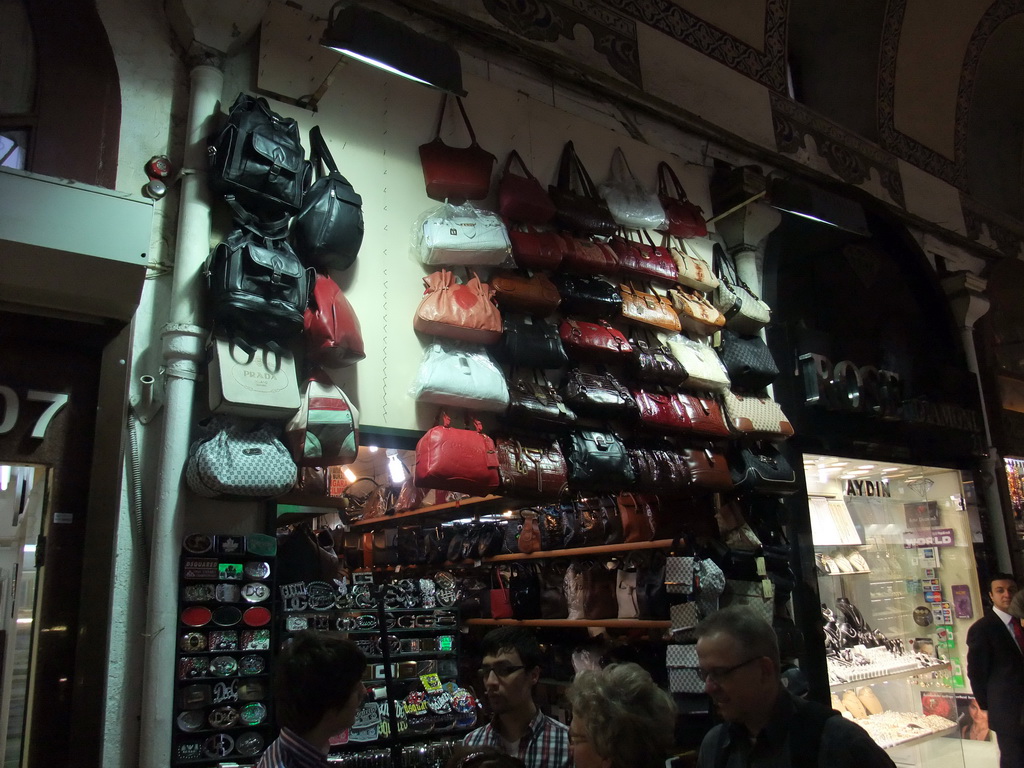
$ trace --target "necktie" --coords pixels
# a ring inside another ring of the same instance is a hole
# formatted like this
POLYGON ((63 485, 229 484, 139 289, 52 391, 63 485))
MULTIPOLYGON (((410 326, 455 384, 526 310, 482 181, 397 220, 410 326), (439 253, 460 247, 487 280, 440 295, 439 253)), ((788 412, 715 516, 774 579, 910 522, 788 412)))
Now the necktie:
POLYGON ((1014 636, 1023 655, 1024 653, 1024 629, 1022 627, 1019 619, 1013 618, 1010 623, 1014 636))

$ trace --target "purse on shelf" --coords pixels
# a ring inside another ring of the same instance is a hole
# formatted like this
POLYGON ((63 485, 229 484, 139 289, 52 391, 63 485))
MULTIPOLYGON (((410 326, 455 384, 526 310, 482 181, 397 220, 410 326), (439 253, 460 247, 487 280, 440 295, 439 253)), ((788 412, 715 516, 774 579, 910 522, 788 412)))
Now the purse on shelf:
POLYGON ((518 152, 513 149, 509 153, 498 184, 498 206, 501 216, 513 222, 541 225, 545 224, 553 218, 556 212, 555 206, 547 192, 526 166, 518 152), (512 163, 517 163, 524 175, 517 175, 512 172, 512 163))
POLYGON ((425 290, 414 319, 414 329, 422 334, 440 336, 476 344, 494 344, 500 339, 502 332, 501 316, 493 300, 493 290, 473 274, 465 283, 458 283, 450 271, 442 269, 423 278, 425 290))
POLYGON ((489 592, 490 615, 491 619, 509 619, 513 618, 513 612, 509 587, 506 583, 502 573, 502 567, 495 567, 491 572, 491 584, 489 592))
POLYGON ((567 141, 561 154, 557 183, 549 187, 549 195, 556 208, 554 220, 559 228, 576 234, 609 236, 615 232, 616 224, 606 203, 600 196, 591 178, 577 155, 573 142, 567 141), (578 183, 579 191, 575 191, 573 182, 574 177, 578 183))
POLYGON ((728 458, 735 491, 785 495, 793 493, 797 490, 797 482, 795 473, 785 456, 771 442, 760 442, 752 444, 736 445, 728 458))
POLYGON ((658 195, 665 214, 666 224, 664 228, 670 235, 682 238, 706 237, 708 233, 706 224, 701 208, 688 200, 686 193, 673 169, 665 162, 660 162, 657 168, 658 180, 658 195), (669 189, 669 182, 673 184, 673 189, 669 189))
POLYGON ((507 496, 540 497, 556 498, 564 488, 567 478, 567 465, 558 443, 532 438, 501 437, 496 440, 503 494, 507 496))
POLYGON ((559 335, 572 360, 597 363, 622 361, 632 350, 626 337, 604 320, 600 320, 595 323, 569 318, 562 321, 559 327, 559 335))
POLYGON ((615 222, 621 226, 634 229, 662 229, 667 225, 666 214, 657 194, 647 189, 632 172, 621 148, 617 147, 612 154, 608 178, 599 186, 599 192, 605 200, 615 222))
POLYGON ((365 352, 360 323, 351 305, 338 285, 329 275, 317 273, 314 286, 304 316, 304 336, 307 360, 328 368, 345 367, 365 359, 365 352))
POLYGON ((691 487, 696 490, 712 492, 722 492, 732 490, 733 486, 733 480, 727 460, 723 453, 709 445, 702 449, 698 448, 687 448, 682 450, 681 455, 686 464, 690 481, 691 487))
POLYGON ((572 431, 565 439, 565 446, 563 450, 569 470, 568 481, 571 488, 584 491, 617 492, 623 488, 633 486, 634 476, 624 445, 614 433, 589 430, 572 431))
POLYGON ((419 260, 426 266, 465 266, 469 265, 494 266, 509 262, 512 252, 510 239, 505 225, 499 217, 492 212, 479 208, 468 202, 458 205, 446 202, 430 212, 423 221, 421 241, 419 245, 419 260))
POLYGON ((511 573, 509 580, 509 588, 514 620, 529 620, 541 618, 541 582, 535 563, 512 563, 510 567, 511 573))
POLYGON ((529 368, 548 369, 560 368, 569 361, 561 341, 557 327, 543 318, 524 315, 506 314, 503 318, 503 335, 494 352, 496 358, 504 362, 529 368))
POLYGON ((712 347, 689 339, 681 335, 669 337, 666 342, 675 357, 680 361, 689 376, 681 386, 688 390, 703 392, 722 392, 729 386, 728 375, 717 354, 712 347))
POLYGON ((535 425, 541 428, 550 428, 569 427, 577 421, 575 413, 568 408, 553 385, 536 370, 532 371, 532 380, 526 377, 521 369, 516 369, 509 377, 509 389, 510 401, 507 416, 510 423, 524 425, 535 425))
POLYGON ((572 240, 571 236, 556 232, 540 232, 528 226, 524 230, 512 229, 508 231, 514 261, 518 267, 530 269, 555 270, 559 268, 565 255, 572 247, 572 240))
POLYGON ((492 439, 483 432, 482 424, 474 418, 472 423, 474 428, 460 429, 452 427, 450 417, 443 411, 439 417, 442 423, 429 429, 417 443, 415 473, 417 487, 454 491, 481 496, 490 494, 500 486, 497 451, 492 439))
POLYGON ((449 97, 448 93, 443 95, 433 141, 418 147, 427 195, 437 201, 454 200, 478 200, 488 197, 492 167, 496 160, 495 156, 481 147, 478 143, 461 98, 454 97, 472 142, 468 147, 451 147, 439 137, 449 97))
POLYGON ((568 564, 556 560, 542 561, 539 570, 541 601, 541 618, 548 619, 564 619, 569 617, 569 609, 565 589, 566 574, 568 569, 568 564))
POLYGON ((720 281, 712 266, 713 258, 713 243, 707 239, 678 240, 678 246, 672 245, 670 237, 666 234, 663 245, 667 247, 677 266, 677 281, 683 285, 705 293, 713 292, 719 285, 720 281))
POLYGON ((562 274, 554 275, 553 281, 561 297, 561 309, 563 314, 598 319, 612 319, 621 315, 622 298, 616 286, 599 277, 562 274))
POLYGON ((622 619, 636 619, 639 615, 639 608, 636 591, 638 574, 635 568, 623 566, 616 571, 616 597, 618 609, 617 618, 622 619))
POLYGON ((596 239, 584 237, 573 237, 569 239, 570 246, 565 252, 561 265, 561 269, 574 273, 588 275, 615 275, 619 269, 618 258, 615 251, 609 243, 596 239))
POLYGON ((502 371, 482 349, 453 348, 439 343, 433 343, 426 348, 414 382, 409 391, 410 397, 425 402, 453 407, 487 411, 503 412, 507 409, 509 401, 508 389, 502 371))
POLYGON ((725 318, 725 327, 746 334, 756 334, 771 320, 771 308, 762 300, 740 279, 733 263, 719 243, 715 243, 713 247, 715 268, 720 278, 720 284, 713 295, 713 302, 725 318))
POLYGON ((690 424, 685 412, 672 394, 640 389, 633 389, 632 393, 639 413, 639 421, 643 426, 656 431, 685 432, 690 431, 690 424))
POLYGON ((630 393, 612 374, 605 371, 590 373, 574 367, 567 372, 563 380, 562 386, 564 401, 577 415, 608 419, 620 418, 636 412, 636 403, 630 393))
POLYGON ((745 437, 777 439, 788 438, 794 434, 794 429, 777 402, 768 396, 739 395, 726 389, 722 397, 726 420, 734 434, 745 437))
POLYGON ((733 434, 725 422, 721 407, 717 400, 712 398, 683 392, 678 392, 672 395, 677 403, 677 407, 685 413, 689 426, 689 431, 696 435, 708 438, 729 438, 733 434))
POLYGON ((742 335, 724 328, 716 348, 726 368, 733 388, 748 392, 763 390, 773 382, 779 374, 779 370, 764 340, 758 335, 742 335))
POLYGON ((679 455, 669 447, 630 447, 627 452, 637 480, 637 487, 646 491, 662 492, 669 493, 684 490, 688 483, 686 466, 679 455))
POLYGON ((672 354, 670 350, 655 337, 645 331, 632 334, 629 340, 633 351, 626 362, 627 369, 633 377, 644 383, 674 387, 679 386, 686 379, 687 375, 681 364, 672 354))
POLYGON ((680 317, 673 308, 672 303, 667 297, 662 296, 652 287, 649 292, 641 291, 631 284, 620 284, 619 289, 622 300, 622 317, 630 322, 673 332, 681 331, 680 317))
POLYGON ((520 530, 516 540, 518 551, 523 554, 530 554, 542 550, 541 536, 537 513, 535 510, 523 510, 520 512, 522 523, 520 530))
POLYGON ((490 278, 490 284, 495 292, 495 298, 499 307, 503 311, 518 312, 546 317, 556 310, 561 302, 561 298, 556 287, 548 277, 542 273, 531 274, 508 271, 495 271, 490 278))
POLYGON ((666 246, 655 246, 648 233, 643 229, 642 234, 647 242, 633 240, 621 235, 617 235, 610 239, 610 243, 617 256, 619 270, 625 277, 643 280, 656 280, 673 284, 677 281, 678 269, 672 254, 666 246))
POLYGON ((678 287, 670 290, 671 303, 676 312, 681 328, 696 335, 709 336, 725 324, 725 319, 721 312, 701 293, 686 288, 678 287))
POLYGON ((618 614, 618 604, 616 598, 616 569, 607 567, 603 562, 593 562, 583 566, 581 577, 581 586, 582 618, 589 620, 612 619, 616 618, 618 614))
POLYGON ((655 532, 649 506, 638 501, 636 496, 629 492, 623 491, 616 496, 616 503, 620 516, 623 532, 623 542, 628 543, 635 543, 653 540, 655 532))

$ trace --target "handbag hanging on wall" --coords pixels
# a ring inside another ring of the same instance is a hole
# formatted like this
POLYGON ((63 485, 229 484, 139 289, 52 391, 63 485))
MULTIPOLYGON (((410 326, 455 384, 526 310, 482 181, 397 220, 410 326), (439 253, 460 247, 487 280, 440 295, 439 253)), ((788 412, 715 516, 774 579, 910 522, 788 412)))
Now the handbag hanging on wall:
POLYGON ((532 377, 528 377, 521 368, 513 371, 509 378, 510 403, 507 415, 509 423, 525 426, 536 426, 544 429, 563 428, 573 425, 577 418, 574 412, 568 408, 554 386, 537 370, 532 371, 532 377))
POLYGON ((359 445, 358 411, 343 390, 332 382, 326 374, 320 373, 307 380, 302 388, 300 408, 286 426, 286 438, 296 464, 303 466, 332 466, 348 464, 355 460, 359 445))
POLYGON ((469 265, 494 266, 508 263, 511 255, 511 245, 505 225, 497 215, 467 202, 460 205, 454 205, 447 202, 429 212, 422 224, 422 237, 418 245, 419 261, 428 266, 465 266, 469 265))
POLYGON ((678 245, 672 245, 670 237, 666 235, 662 244, 669 250, 677 267, 677 279, 680 284, 704 293, 712 292, 719 286, 720 281, 712 266, 713 258, 713 243, 707 239, 678 240, 678 245))
POLYGON ((513 613, 510 591, 502 572, 501 566, 494 568, 491 573, 491 584, 489 592, 490 606, 490 618, 495 619, 512 619, 513 613))
POLYGON ((679 316, 673 308, 671 300, 659 294, 653 287, 647 292, 638 289, 631 284, 621 284, 619 288, 622 299, 622 317, 630 322, 672 332, 678 332, 682 330, 679 316))
POLYGON ((631 353, 632 349, 624 335, 602 319, 595 323, 570 318, 562 321, 559 327, 559 334, 566 349, 572 359, 583 362, 606 363, 622 362, 631 353))
POLYGON ((185 473, 188 486, 195 494, 209 498, 272 498, 288 492, 294 484, 297 476, 296 466, 284 444, 277 438, 278 430, 266 424, 251 429, 240 423, 217 417, 205 424, 199 438, 191 444, 185 473))
POLYGON ((556 232, 539 232, 528 226, 524 229, 509 229, 508 233, 515 263, 519 268, 546 270, 557 270, 567 252, 573 247, 571 236, 556 232))
POLYGON ((457 283, 452 272, 443 269, 424 277, 425 292, 414 317, 414 329, 423 334, 440 336, 476 344, 494 344, 500 339, 502 331, 501 315, 493 301, 493 290, 473 274, 465 283, 457 283))
POLYGON ((556 442, 549 442, 535 438, 498 438, 496 442, 503 493, 510 496, 541 497, 556 498, 564 488, 567 478, 567 466, 563 455, 556 442))
POLYGON ((617 147, 612 154, 608 178, 599 186, 599 192, 606 201, 613 218, 620 226, 633 229, 663 229, 667 224, 665 212, 656 193, 647 189, 632 172, 621 147, 617 147))
POLYGON ((793 427, 777 402, 768 396, 738 395, 730 390, 726 390, 723 395, 723 403, 726 420, 734 434, 742 437, 777 439, 788 438, 794 434, 793 427))
POLYGON ((610 239, 610 243, 618 258, 620 272, 626 277, 644 281, 653 280, 674 284, 678 277, 678 269, 672 253, 666 246, 655 246, 646 230, 641 230, 642 235, 647 242, 631 239, 625 236, 617 235, 610 239))
POLYGON ((581 430, 570 433, 566 438, 564 453, 569 469, 568 481, 571 488, 584 491, 615 492, 633 485, 635 477, 624 446, 614 433, 589 430, 581 430))
POLYGON ((563 314, 595 319, 612 319, 621 315, 622 299, 616 286, 597 276, 586 276, 563 274, 554 275, 553 281, 561 297, 561 309, 563 314))
POLYGON ((454 201, 479 200, 488 197, 492 167, 496 160, 495 156, 483 149, 478 143, 461 98, 454 97, 470 137, 471 146, 460 148, 448 146, 439 136, 449 97, 447 92, 442 98, 434 139, 430 142, 419 147, 419 151, 427 195, 433 199, 444 202, 447 198, 454 201))
POLYGON ((329 275, 317 273, 316 280, 304 317, 304 337, 308 360, 327 368, 345 367, 365 359, 365 353, 360 323, 351 305, 336 282, 329 275))
POLYGON ((274 344, 276 349, 252 346, 234 339, 214 338, 211 344, 209 370, 209 407, 212 412, 255 418, 284 419, 293 415, 300 405, 299 391, 294 358, 290 351, 274 344))
POLYGON ((618 258, 615 251, 609 243, 588 237, 573 237, 569 239, 571 247, 567 249, 561 264, 561 269, 573 273, 587 275, 615 275, 619 269, 618 258))
POLYGON ((643 383, 673 387, 677 387, 686 379, 687 375, 680 362, 674 357, 669 349, 653 334, 643 329, 632 334, 629 339, 633 350, 626 364, 627 369, 632 376, 643 383))
POLYGON ((669 290, 671 302, 678 315, 678 319, 682 329, 699 336, 709 336, 725 324, 725 317, 708 299, 698 292, 680 287, 669 290))
POLYGON ((496 300, 502 311, 518 312, 545 317, 549 315, 557 309, 561 301, 557 288, 545 274, 541 273, 532 274, 527 272, 497 271, 490 276, 490 283, 494 290, 496 300))
POLYGON ((774 445, 768 442, 760 442, 752 444, 735 446, 729 457, 729 462, 733 481, 737 491, 785 495, 793 493, 797 490, 796 474, 786 458, 774 445))
POLYGON ((501 369, 490 359, 485 351, 447 347, 439 343, 433 343, 426 348, 415 379, 409 391, 410 397, 425 402, 454 407, 486 411, 505 412, 509 401, 508 389, 501 369))
POLYGON ((549 187, 549 194, 556 208, 555 223, 562 229, 578 235, 592 235, 609 236, 614 233, 617 226, 606 203, 600 196, 594 184, 579 158, 576 152, 572 141, 567 141, 563 148, 560 161, 557 183, 549 187), (574 178, 578 182, 579 192, 574 190, 574 178))
POLYGON ((700 392, 722 392, 729 386, 728 375, 718 356, 712 347, 689 339, 677 334, 667 339, 668 346, 687 372, 688 376, 682 385, 685 389, 700 392))
POLYGON ((482 424, 473 418, 473 429, 460 429, 452 427, 450 417, 442 411, 439 417, 442 423, 431 428, 417 443, 415 472, 417 487, 456 491, 481 496, 494 492, 500 485, 497 451, 492 439, 484 433, 482 424))
POLYGON ((779 374, 777 366, 764 340, 759 335, 742 335, 724 328, 716 348, 729 375, 733 388, 741 391, 752 392, 763 390, 773 382, 779 374))
POLYGON ((504 331, 499 344, 494 347, 495 357, 500 361, 523 367, 541 369, 553 369, 563 367, 569 360, 560 339, 557 327, 543 318, 524 315, 506 314, 503 318, 504 331))
POLYGON ((660 162, 657 169, 658 179, 658 195, 666 216, 666 231, 673 236, 683 238, 707 237, 708 232, 701 208, 688 200, 686 193, 673 169, 665 162, 660 162), (668 182, 673 184, 673 189, 669 189, 668 182))
POLYGON ((502 172, 498 187, 498 205, 501 216, 513 222, 540 225, 546 224, 555 216, 556 209, 548 193, 526 166, 517 151, 513 149, 509 154, 502 172), (511 169, 513 163, 517 163, 525 176, 515 175, 511 169))
POLYGON ((713 248, 714 256, 714 267, 720 278, 720 284, 713 295, 713 302, 725 318, 725 327, 744 334, 757 334, 771 320, 771 310, 768 304, 763 301, 739 277, 734 264, 719 244, 715 243, 713 248))
POLYGON ((612 419, 635 415, 637 406, 632 394, 608 371, 585 372, 575 367, 567 372, 563 380, 562 387, 565 403, 579 415, 605 419, 612 419))

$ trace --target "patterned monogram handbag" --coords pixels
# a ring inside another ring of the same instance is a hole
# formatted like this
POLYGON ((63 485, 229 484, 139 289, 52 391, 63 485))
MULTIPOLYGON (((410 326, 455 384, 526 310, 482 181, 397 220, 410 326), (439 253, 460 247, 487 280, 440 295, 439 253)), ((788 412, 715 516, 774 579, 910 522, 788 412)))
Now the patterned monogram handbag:
POLYGON ((777 439, 791 437, 794 433, 794 429, 777 402, 766 396, 739 395, 727 389, 723 395, 723 403, 725 410, 726 420, 734 434, 747 437, 777 439))

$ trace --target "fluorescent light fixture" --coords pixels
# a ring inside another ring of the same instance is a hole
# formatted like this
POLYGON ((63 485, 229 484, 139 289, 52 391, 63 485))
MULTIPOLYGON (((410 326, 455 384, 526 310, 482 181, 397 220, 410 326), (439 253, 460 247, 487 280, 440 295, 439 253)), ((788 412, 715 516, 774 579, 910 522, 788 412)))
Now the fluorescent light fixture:
POLYGON ((367 449, 369 453, 375 453, 380 449, 376 446, 367 446, 367 449))
POLYGON ((868 470, 873 469, 877 466, 875 465, 861 465, 856 468, 862 470, 868 470))
POLYGON ((466 96, 462 81, 461 61, 457 52, 452 46, 417 31, 386 15, 343 0, 333 7, 321 41, 321 45, 385 71, 457 96, 466 96))
POLYGON ((350 483, 349 484, 356 482, 357 478, 354 472, 350 466, 344 466, 341 471, 346 480, 350 483))
POLYGON ((388 460, 388 469, 391 480, 394 484, 400 484, 405 480, 406 474, 405 466, 398 457, 397 454, 391 454, 388 460))
POLYGON ((766 204, 786 212, 859 235, 870 236, 870 232, 862 206, 857 202, 819 187, 785 178, 770 178, 767 185, 766 204))
POLYGON ((22 550, 26 553, 35 553, 37 545, 35 544, 25 544, 22 550))
POLYGON ((10 482, 11 472, 11 466, 7 465, 0 465, 0 491, 6 491, 10 482))

